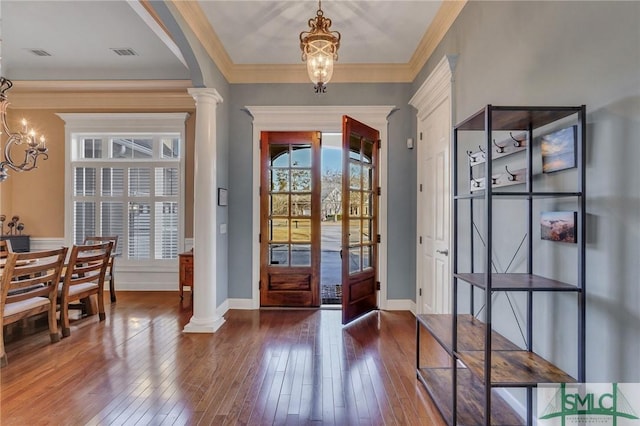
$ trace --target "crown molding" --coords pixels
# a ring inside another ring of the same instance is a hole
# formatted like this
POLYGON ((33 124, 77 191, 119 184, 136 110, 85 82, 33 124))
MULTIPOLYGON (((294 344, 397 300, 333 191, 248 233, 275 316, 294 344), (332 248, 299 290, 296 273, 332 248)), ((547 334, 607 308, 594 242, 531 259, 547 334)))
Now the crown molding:
MULTIPOLYGON (((217 67, 230 84, 257 83, 306 83, 310 81, 304 63, 296 64, 234 64, 197 1, 171 0, 171 3, 182 17, 217 67)), ((436 48, 467 2, 467 0, 444 0, 409 62, 405 64, 368 64, 336 63, 332 83, 411 83, 415 78, 436 48)))
POLYGON ((13 81, 14 85, 9 96, 10 105, 11 109, 55 109, 59 110, 84 109, 106 110, 113 109, 142 109, 152 111, 177 109, 182 110, 194 110, 195 102, 186 90, 192 87, 190 80, 119 80, 117 81, 13 81))
POLYGON ((408 64, 411 70, 411 81, 413 81, 433 53, 448 31, 466 4, 468 0, 444 0, 430 25, 411 58, 408 64))
POLYGON ((234 68, 234 64, 197 1, 170 0, 171 4, 184 20, 215 64, 228 82, 233 82, 234 68))

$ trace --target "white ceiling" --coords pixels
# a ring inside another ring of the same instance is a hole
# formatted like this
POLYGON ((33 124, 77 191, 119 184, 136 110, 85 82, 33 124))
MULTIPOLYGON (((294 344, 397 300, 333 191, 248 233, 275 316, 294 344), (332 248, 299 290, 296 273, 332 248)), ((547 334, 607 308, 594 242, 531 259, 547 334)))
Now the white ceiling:
MULTIPOLYGON (((2 45, 2 75, 15 80, 189 79, 189 73, 181 56, 157 24, 137 1, 116 0, 58 1, 1 0, 0 4, 2 45), (111 48, 132 48, 139 56, 117 56, 111 48), (40 57, 33 54, 30 49, 43 49, 53 56, 40 57)), ((325 16, 333 20, 331 29, 341 32, 342 40, 339 52, 339 63, 352 64, 374 63, 391 64, 405 64, 410 60, 441 4, 441 0, 402 0, 382 1, 325 0, 322 4, 325 16)), ((199 5, 234 64, 301 64, 298 33, 308 29, 307 21, 315 15, 318 3, 313 0, 284 1, 260 0, 200 0, 199 5)))

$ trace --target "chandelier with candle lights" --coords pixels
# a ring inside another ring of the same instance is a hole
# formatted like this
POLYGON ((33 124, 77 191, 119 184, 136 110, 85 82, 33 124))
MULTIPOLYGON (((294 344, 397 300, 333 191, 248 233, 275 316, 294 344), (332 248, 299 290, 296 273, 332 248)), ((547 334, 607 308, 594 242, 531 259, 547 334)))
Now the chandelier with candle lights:
POLYGON ((321 8, 321 0, 318 0, 318 8, 315 18, 309 19, 308 24, 311 31, 304 31, 300 33, 300 47, 302 51, 302 60, 306 62, 308 74, 315 87, 315 93, 325 93, 326 89, 326 85, 332 76, 334 62, 338 60, 338 50, 340 46, 341 34, 337 31, 329 31, 332 23, 331 19, 323 17, 324 13, 321 8))
POLYGON ((9 104, 6 93, 13 85, 12 81, 0 76, 0 116, 1 126, 0 133, 6 134, 6 144, 4 148, 4 159, 0 158, 0 182, 5 181, 8 177, 9 169, 17 172, 28 171, 32 170, 37 167, 37 161, 40 156, 46 160, 48 156, 43 134, 38 139, 34 130, 29 130, 27 121, 22 119, 22 130, 13 132, 9 129, 7 121, 7 108, 9 104), (15 152, 21 151, 17 146, 24 145, 24 157, 21 153, 15 160, 13 156, 15 152))

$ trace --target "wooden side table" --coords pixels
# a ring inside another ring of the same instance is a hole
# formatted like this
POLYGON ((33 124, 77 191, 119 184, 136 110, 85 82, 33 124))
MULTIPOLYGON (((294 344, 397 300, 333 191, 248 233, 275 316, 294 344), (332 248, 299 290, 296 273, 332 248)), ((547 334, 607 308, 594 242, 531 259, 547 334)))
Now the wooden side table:
POLYGON ((183 299, 184 286, 190 287, 191 293, 192 298, 193 296, 193 248, 192 250, 184 253, 179 254, 179 285, 180 297, 182 301, 183 299))

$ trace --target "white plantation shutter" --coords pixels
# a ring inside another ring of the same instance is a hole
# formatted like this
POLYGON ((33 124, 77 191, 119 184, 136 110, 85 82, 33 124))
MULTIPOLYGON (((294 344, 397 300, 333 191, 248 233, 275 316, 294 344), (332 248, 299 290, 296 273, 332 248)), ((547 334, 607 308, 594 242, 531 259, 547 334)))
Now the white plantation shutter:
MULTIPOLYGON (((71 164, 73 184, 70 192, 73 211, 73 243, 82 243, 86 236, 100 235, 104 236, 119 235, 118 253, 124 259, 132 261, 150 261, 176 259, 181 246, 180 239, 184 234, 181 208, 183 181, 182 137, 184 130, 184 115, 181 128, 174 132, 147 133, 143 134, 72 133, 71 164)), ((167 127, 165 122, 159 126, 167 127)))
MULTIPOLYGON (((125 203, 118 201, 106 201, 101 203, 100 219, 101 223, 101 236, 119 236, 119 241, 124 241, 123 239, 125 223, 125 203)), ((117 244, 115 254, 122 255, 122 244, 117 244)))
POLYGON ((96 207, 95 202, 89 201, 76 201, 74 204, 74 237, 73 235, 74 244, 80 244, 83 242, 86 235, 95 235, 96 227, 96 207))
POLYGON ((155 202, 155 227, 154 231, 155 237, 155 248, 154 246, 155 259, 161 259, 177 257, 178 251, 178 206, 177 202, 155 202))

